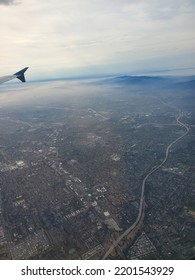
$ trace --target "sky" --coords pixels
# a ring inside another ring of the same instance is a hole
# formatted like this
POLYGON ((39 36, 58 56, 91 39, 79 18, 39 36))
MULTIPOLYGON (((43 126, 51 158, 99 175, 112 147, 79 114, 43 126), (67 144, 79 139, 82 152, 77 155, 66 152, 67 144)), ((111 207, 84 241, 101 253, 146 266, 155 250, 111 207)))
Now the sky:
POLYGON ((0 0, 0 24, 1 32, 0 55, 0 76, 12 74, 29 65, 27 76, 31 79, 58 78, 77 76, 113 74, 137 74, 176 69, 188 69, 190 73, 195 74, 195 0, 90 0, 0 0))

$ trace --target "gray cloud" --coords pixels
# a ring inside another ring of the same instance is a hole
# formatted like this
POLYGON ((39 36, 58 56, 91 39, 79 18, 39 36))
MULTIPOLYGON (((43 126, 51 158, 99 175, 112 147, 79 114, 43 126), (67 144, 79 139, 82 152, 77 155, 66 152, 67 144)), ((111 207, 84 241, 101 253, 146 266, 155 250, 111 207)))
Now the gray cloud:
POLYGON ((16 3, 16 1, 14 0, 0 0, 0 5, 12 5, 16 3))

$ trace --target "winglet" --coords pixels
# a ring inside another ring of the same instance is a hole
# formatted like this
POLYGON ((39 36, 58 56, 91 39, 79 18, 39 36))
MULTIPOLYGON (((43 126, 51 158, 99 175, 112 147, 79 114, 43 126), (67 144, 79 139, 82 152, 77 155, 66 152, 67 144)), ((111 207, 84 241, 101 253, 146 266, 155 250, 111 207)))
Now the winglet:
POLYGON ((24 72, 25 74, 25 72, 28 68, 29 67, 26 67, 13 75, 17 76, 15 77, 17 78, 23 82, 27 81, 25 79, 24 72))

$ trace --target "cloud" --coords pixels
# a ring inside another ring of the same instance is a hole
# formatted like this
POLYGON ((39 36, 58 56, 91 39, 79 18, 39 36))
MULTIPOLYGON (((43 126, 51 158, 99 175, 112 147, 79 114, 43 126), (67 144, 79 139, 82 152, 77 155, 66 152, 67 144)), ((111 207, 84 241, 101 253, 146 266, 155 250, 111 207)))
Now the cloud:
POLYGON ((16 4, 16 1, 14 0, 0 0, 0 5, 11 5, 16 4))
POLYGON ((194 13, 194 9, 195 5, 194 1, 190 0, 182 1, 184 0, 167 0, 161 1, 149 0, 145 2, 145 8, 147 13, 151 20, 163 20, 167 21, 168 20, 173 19, 179 16, 188 15, 192 13, 194 13))
MULTIPOLYGON (((194 54, 195 44, 194 28, 195 22, 195 4, 194 0, 125 0, 65 0, 52 0, 46 1, 34 0, 20 1, 22 5, 13 5, 11 9, 4 10, 0 8, 1 42, 1 50, 0 55, 1 63, 12 71, 19 66, 30 66, 31 74, 38 73, 58 73, 61 68, 61 74, 71 72, 75 69, 89 69, 89 73, 94 69, 108 69, 108 71, 135 69, 135 63, 151 68, 151 61, 166 61, 172 68, 179 60, 181 65, 186 67, 195 65, 195 58, 194 54), (186 63, 180 56, 191 56, 191 60, 186 59, 186 63), (177 56, 175 60, 165 59, 177 56)), ((0 0, 0 5, 17 4, 18 0, 0 0)))

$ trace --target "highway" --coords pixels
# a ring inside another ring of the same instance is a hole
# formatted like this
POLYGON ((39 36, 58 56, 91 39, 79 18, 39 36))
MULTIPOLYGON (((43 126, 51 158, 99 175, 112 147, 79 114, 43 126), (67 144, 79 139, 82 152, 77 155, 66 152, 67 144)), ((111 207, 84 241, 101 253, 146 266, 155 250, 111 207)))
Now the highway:
POLYGON ((139 210, 138 215, 134 223, 128 228, 114 241, 112 245, 105 254, 102 259, 104 260, 109 256, 116 246, 118 246, 118 245, 122 239, 126 236, 136 227, 140 220, 142 216, 143 212, 144 200, 145 184, 148 178, 162 166, 167 161, 170 149, 175 144, 180 140, 187 135, 190 129, 189 127, 180 121, 181 116, 182 118, 183 113, 179 111, 179 115, 176 120, 178 125, 183 127, 186 130, 185 133, 169 144, 167 148, 166 148, 164 160, 157 166, 154 166, 144 178, 142 182, 141 194, 140 199, 139 210))

